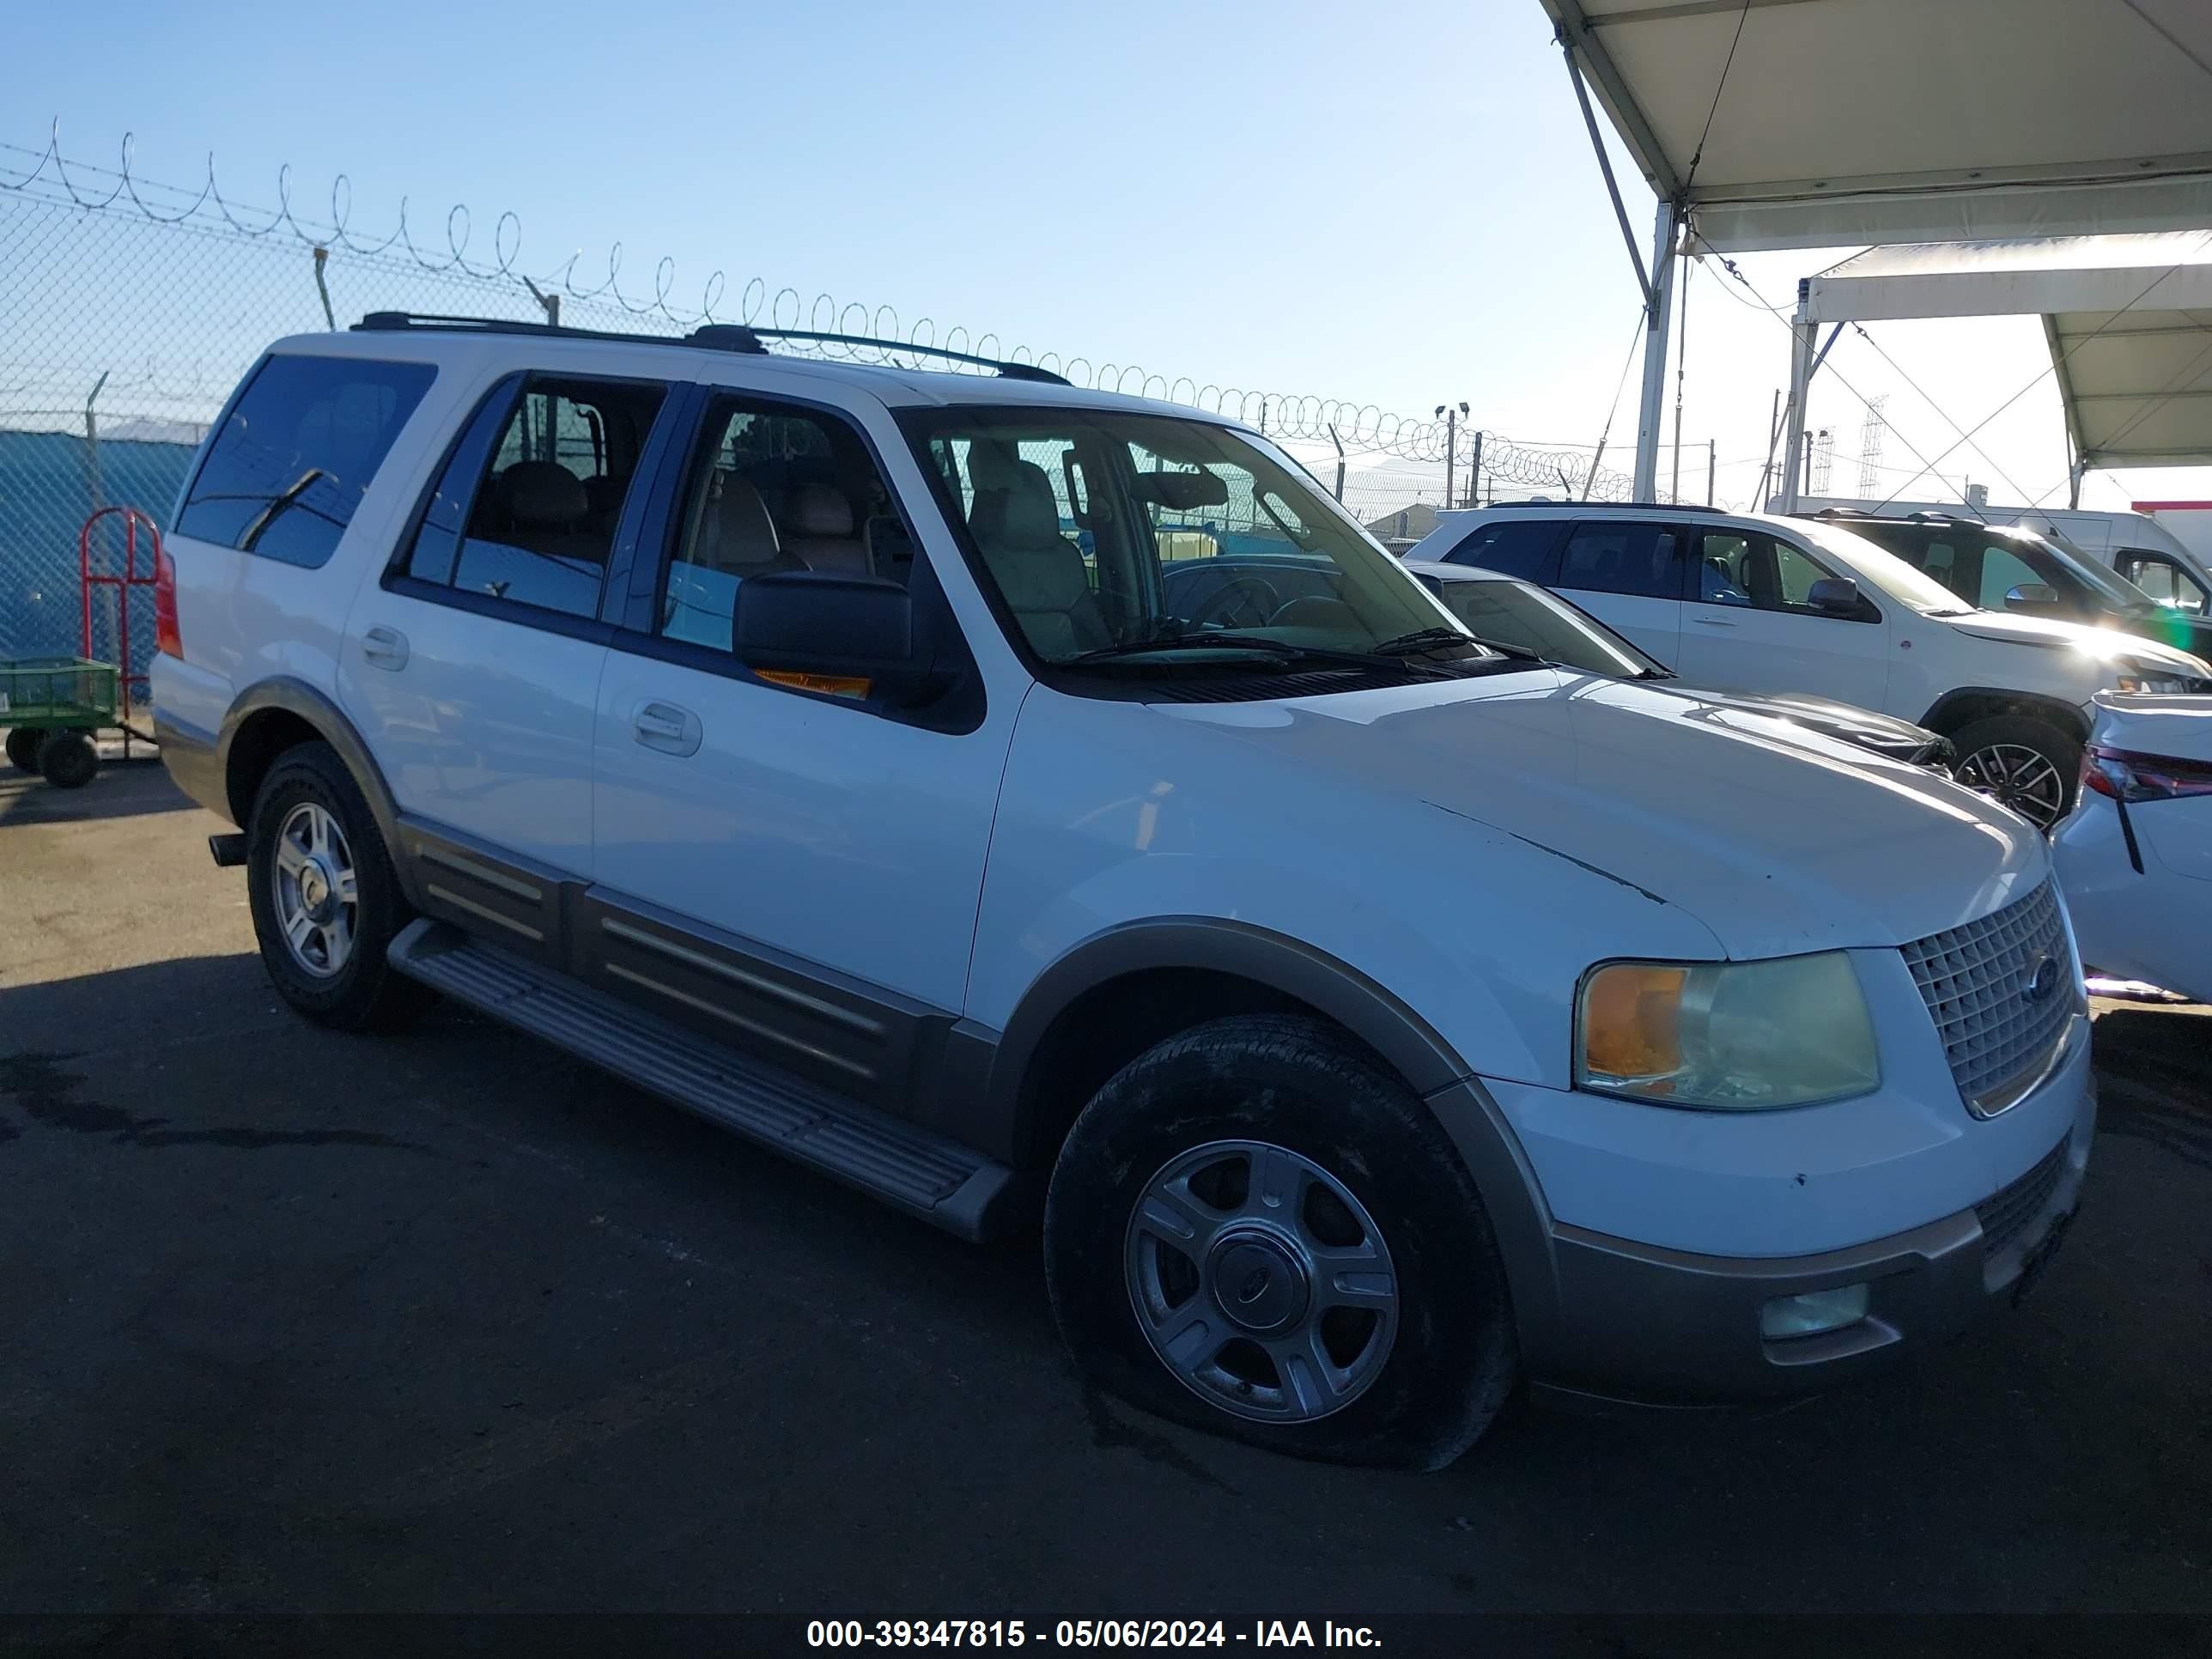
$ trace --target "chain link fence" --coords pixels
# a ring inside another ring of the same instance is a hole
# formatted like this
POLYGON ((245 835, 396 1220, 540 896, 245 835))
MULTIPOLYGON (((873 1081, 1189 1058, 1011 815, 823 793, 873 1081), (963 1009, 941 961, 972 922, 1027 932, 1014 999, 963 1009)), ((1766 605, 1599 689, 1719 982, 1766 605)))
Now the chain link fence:
MULTIPOLYGON (((340 178, 320 218, 292 207, 288 175, 280 173, 276 208, 246 208, 223 196, 212 168, 198 189, 148 181, 132 173, 127 139, 118 168, 70 161, 55 141, 41 150, 0 143, 0 659, 75 653, 84 646, 79 548, 89 517, 105 507, 131 507, 164 529, 197 446, 234 384, 270 339, 345 325, 377 309, 493 317, 635 332, 678 333, 708 321, 752 323, 901 341, 1039 364, 1081 385, 1165 399, 1249 421, 1295 448, 1328 488, 1389 542, 1417 540, 1445 501, 1447 449, 1451 452, 1454 503, 1544 494, 1624 496, 1626 477, 1592 467, 1589 450, 1534 448, 1484 432, 1480 485, 1467 472, 1478 434, 1342 400, 1254 392, 1006 345, 994 336, 902 321, 894 312, 747 283, 732 300, 720 273, 709 278, 694 310, 673 301, 673 263, 655 266, 650 299, 625 290, 617 246, 602 279, 585 279, 574 260, 535 277, 520 265, 520 225, 511 214, 498 220, 484 248, 460 207, 426 234, 401 210, 398 228, 370 238, 349 225, 349 188, 340 178), (1341 486, 1333 475, 1338 446, 1348 458, 1341 486)), ((153 640, 150 590, 101 588, 94 595, 90 655, 118 661, 117 605, 131 605, 129 673, 143 674, 153 640)), ((94 570, 121 574, 126 549, 120 515, 106 514, 88 534, 94 570)), ((900 362, 897 347, 813 347, 821 355, 900 362)), ((138 571, 151 575, 150 544, 140 538, 138 571)))

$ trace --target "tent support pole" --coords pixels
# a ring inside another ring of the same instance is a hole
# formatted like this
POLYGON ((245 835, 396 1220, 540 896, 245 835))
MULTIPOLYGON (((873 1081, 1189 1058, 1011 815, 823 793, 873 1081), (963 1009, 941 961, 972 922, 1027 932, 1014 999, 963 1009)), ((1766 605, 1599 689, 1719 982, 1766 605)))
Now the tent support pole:
POLYGON ((1642 388, 1633 483, 1633 499, 1645 503, 1656 501, 1656 480, 1676 261, 1676 213, 1674 203, 1662 199, 1657 207, 1652 264, 1653 279, 1647 307, 1642 388))
POLYGON ((1806 396, 1814 362, 1814 341, 1818 325, 1804 316, 1803 285, 1801 282, 1800 310, 1792 325, 1793 344, 1789 398, 1784 415, 1781 512, 1786 514, 1798 512, 1802 481, 1803 437, 1806 423, 1806 396))

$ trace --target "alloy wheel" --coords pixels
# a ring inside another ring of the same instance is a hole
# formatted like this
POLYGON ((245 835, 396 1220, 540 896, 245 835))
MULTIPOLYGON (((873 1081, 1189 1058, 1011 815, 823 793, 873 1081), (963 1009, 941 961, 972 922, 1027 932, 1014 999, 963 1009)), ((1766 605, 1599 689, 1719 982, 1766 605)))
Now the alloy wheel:
POLYGON ((1177 1156, 1144 1185, 1127 1228, 1124 1267, 1133 1309, 1154 1352, 1176 1377, 1210 1404, 1247 1419, 1272 1422, 1309 1422, 1345 1408, 1371 1386, 1388 1358, 1399 1322, 1398 1282, 1380 1229, 1357 1198, 1328 1170, 1301 1154, 1269 1142, 1237 1140, 1211 1143, 1177 1156))
POLYGON ((1954 774, 1959 781, 2011 808, 2044 830, 2056 823, 2064 805, 2066 781, 2049 759, 2034 749, 2021 744, 1996 744, 1976 750, 1959 761, 1954 774))
POLYGON ((358 917, 357 879, 352 854, 340 824, 327 809, 310 800, 292 808, 278 830, 270 872, 275 913, 290 955, 301 969, 319 978, 333 977, 343 970, 350 957, 358 917))

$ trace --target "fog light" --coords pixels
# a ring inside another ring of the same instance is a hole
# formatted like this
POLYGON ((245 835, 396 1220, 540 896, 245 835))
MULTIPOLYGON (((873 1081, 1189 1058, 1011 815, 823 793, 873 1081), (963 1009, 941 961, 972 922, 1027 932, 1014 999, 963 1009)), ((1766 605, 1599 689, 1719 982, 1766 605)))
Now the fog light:
POLYGON ((1859 1283, 1771 1299, 1761 1307, 1760 1328, 1763 1339, 1773 1340, 1814 1335, 1842 1328, 1865 1318, 1869 1306, 1869 1285, 1859 1283))

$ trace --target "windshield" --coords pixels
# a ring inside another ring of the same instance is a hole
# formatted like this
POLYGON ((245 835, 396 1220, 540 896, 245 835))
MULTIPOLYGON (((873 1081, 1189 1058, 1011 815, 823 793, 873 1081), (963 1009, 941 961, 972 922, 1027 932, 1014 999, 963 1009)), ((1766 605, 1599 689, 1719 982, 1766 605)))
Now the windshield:
POLYGON ((1403 661, 1491 658, 1401 566, 1326 498, 1295 462, 1254 436, 1201 421, 1097 409, 979 405, 906 413, 902 421, 945 507, 1031 653, 1050 665, 1094 665, 1139 674, 1198 664, 1225 672, 1272 672, 1298 655, 1342 653, 1403 661))
POLYGON ((1512 579, 1444 580, 1440 595, 1447 608, 1481 641, 1528 649, 1547 662, 1611 678, 1667 678, 1669 671, 1611 629, 1539 586, 1512 579))
POLYGON ((1943 585, 1865 538, 1831 524, 1808 520, 1793 522, 1792 528, 1849 565, 1853 575, 1923 616, 1963 615, 1973 609, 1943 585))

